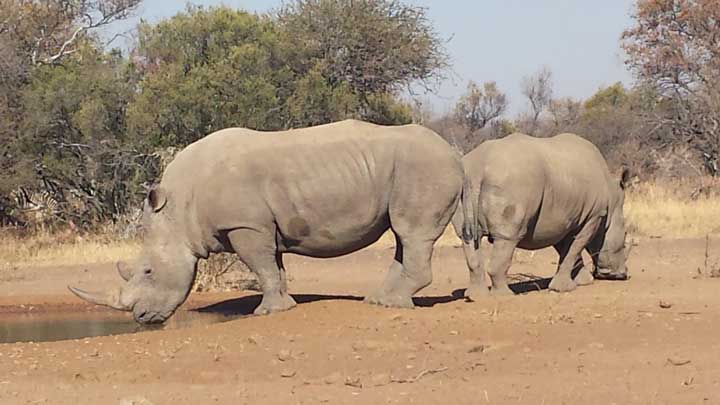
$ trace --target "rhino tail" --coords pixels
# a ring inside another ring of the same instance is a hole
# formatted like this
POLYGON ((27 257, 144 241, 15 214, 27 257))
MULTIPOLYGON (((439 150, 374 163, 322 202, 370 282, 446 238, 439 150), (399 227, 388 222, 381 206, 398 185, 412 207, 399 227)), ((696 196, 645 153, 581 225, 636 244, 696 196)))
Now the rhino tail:
POLYGON ((477 243, 481 237, 481 231, 478 224, 479 214, 479 194, 475 189, 470 179, 466 176, 464 181, 462 193, 463 219, 462 235, 464 243, 477 243))

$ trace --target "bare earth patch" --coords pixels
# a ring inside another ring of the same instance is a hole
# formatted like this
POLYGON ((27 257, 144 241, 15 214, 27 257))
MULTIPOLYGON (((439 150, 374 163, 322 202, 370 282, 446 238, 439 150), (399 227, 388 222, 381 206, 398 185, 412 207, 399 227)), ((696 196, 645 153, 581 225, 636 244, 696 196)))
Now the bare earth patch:
MULTIPOLYGON (((48 343, 0 345, 0 404, 148 403, 153 404, 244 403, 284 404, 351 403, 606 403, 720 403, 720 341, 720 316, 718 312, 720 280, 697 272, 705 263, 705 239, 670 240, 642 239, 629 262, 632 279, 626 282, 599 282, 566 295, 543 291, 470 303, 451 294, 466 285, 467 275, 461 249, 440 247, 434 256, 435 282, 416 299, 416 310, 383 309, 363 304, 360 299, 379 285, 393 254, 391 249, 371 249, 338 259, 319 260, 290 256, 285 263, 294 279, 289 286, 300 305, 285 313, 188 328, 48 343)), ((23 305, 43 311, 94 311, 63 290, 66 283, 74 280, 89 288, 117 282, 112 265, 53 267, 29 266, 15 270, 25 277, 0 282, 0 317, 14 316, 8 310, 23 305)), ((194 293, 183 311, 198 307, 221 311, 250 312, 259 301, 255 292, 194 293)), ((512 270, 517 281, 543 284, 529 276, 549 276, 554 270, 555 255, 547 250, 532 255, 522 252, 512 270)), ((720 241, 710 240, 710 262, 720 256, 720 241)))

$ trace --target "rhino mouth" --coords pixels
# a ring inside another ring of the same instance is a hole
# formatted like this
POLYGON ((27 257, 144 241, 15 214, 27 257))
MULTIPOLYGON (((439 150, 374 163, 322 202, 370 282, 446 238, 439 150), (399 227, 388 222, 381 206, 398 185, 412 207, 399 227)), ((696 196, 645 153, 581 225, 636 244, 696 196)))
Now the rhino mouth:
POLYGON ((166 313, 153 311, 149 311, 138 309, 133 309, 133 317, 137 323, 144 325, 156 325, 164 323, 173 313, 166 313))
POLYGON ((620 281, 624 281, 629 279, 628 273, 615 273, 608 271, 597 270, 594 276, 595 278, 601 280, 620 281))

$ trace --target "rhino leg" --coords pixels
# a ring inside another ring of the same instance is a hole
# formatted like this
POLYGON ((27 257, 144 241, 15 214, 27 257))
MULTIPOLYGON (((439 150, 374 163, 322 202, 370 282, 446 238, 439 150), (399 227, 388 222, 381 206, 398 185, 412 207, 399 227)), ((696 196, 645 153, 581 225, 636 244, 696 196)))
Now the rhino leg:
MULTIPOLYGON (((583 286, 592 284, 594 282, 594 278, 590 270, 586 267, 583 259, 581 255, 579 254, 576 259, 573 267, 571 271, 571 276, 572 278, 578 286, 583 286)), ((554 246, 561 258, 567 250, 567 247, 565 247, 561 244, 554 246)))
POLYGON ((412 296, 432 282, 432 275, 430 263, 434 241, 409 241, 396 237, 397 243, 395 259, 389 270, 381 289, 376 293, 369 296, 364 301, 368 303, 387 307, 408 308, 414 308, 412 296))
POLYGON ((263 294, 261 304, 255 309, 254 313, 260 315, 283 311, 293 307, 297 304, 288 293, 284 267, 282 263, 282 257, 277 251, 274 237, 253 230, 242 229, 229 232, 228 237, 233 248, 243 262, 257 275, 263 294))
POLYGON ((513 254, 518 242, 496 238, 494 241, 490 261, 488 272, 491 279, 492 284, 490 292, 494 295, 514 295, 513 291, 509 288, 507 278, 507 273, 511 265, 513 254))
POLYGON ((586 247, 595 233, 599 224, 599 220, 591 218, 577 234, 571 235, 562 242, 557 245, 556 248, 560 255, 558 269, 549 286, 550 290, 558 292, 566 292, 574 290, 578 285, 572 277, 573 271, 577 266, 578 261, 582 261, 581 253, 586 247))
POLYGON ((584 262, 580 254, 572 271, 572 276, 574 280, 578 286, 584 286, 593 284, 594 280, 592 273, 588 267, 584 265, 584 262))
POLYGON ((466 298, 474 301, 490 295, 490 292, 486 283, 485 270, 483 266, 479 243, 476 245, 474 241, 470 241, 469 243, 463 243, 463 248, 468 268, 469 268, 469 285, 464 294, 466 298))

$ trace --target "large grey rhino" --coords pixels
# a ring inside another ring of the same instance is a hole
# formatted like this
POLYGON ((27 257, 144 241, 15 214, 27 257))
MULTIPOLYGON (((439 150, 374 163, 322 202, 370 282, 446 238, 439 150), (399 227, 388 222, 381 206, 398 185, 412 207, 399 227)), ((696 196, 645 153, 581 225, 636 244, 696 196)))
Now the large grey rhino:
POLYGON ((464 251, 470 271, 470 284, 465 295, 472 299, 492 293, 511 294, 506 277, 516 247, 532 250, 553 246, 560 256, 558 269, 549 286, 554 291, 569 291, 580 285, 592 283, 594 278, 615 279, 627 279, 625 246, 624 191, 629 175, 625 169, 620 180, 613 178, 602 155, 592 143, 573 134, 562 134, 549 138, 537 138, 521 134, 512 134, 502 139, 485 142, 463 157, 463 164, 466 175, 462 201, 452 220, 455 230, 463 239, 464 251), (480 240, 486 236, 493 244, 488 271, 491 281, 491 289, 486 288, 485 275, 479 249, 480 240), (594 272, 584 267, 581 252, 586 249, 594 260, 594 272))
POLYGON ((394 261, 380 290, 365 301, 390 307, 414 307, 410 297, 432 281, 430 262, 434 243, 448 224, 460 198, 464 175, 459 155, 437 133, 416 125, 389 127, 348 120, 322 126, 279 132, 261 132, 237 128, 221 130, 185 147, 167 167, 159 184, 149 192, 144 204, 143 223, 145 233, 141 258, 133 266, 118 264, 119 274, 127 281, 119 290, 93 293, 70 287, 71 291, 87 301, 131 312, 138 323, 159 323, 169 318, 190 293, 199 258, 207 258, 210 252, 234 252, 258 276, 264 297, 254 313, 263 314, 290 309, 297 303, 288 295, 282 257, 287 252, 323 258, 347 254, 372 244, 389 228, 395 233, 397 245, 394 261))

